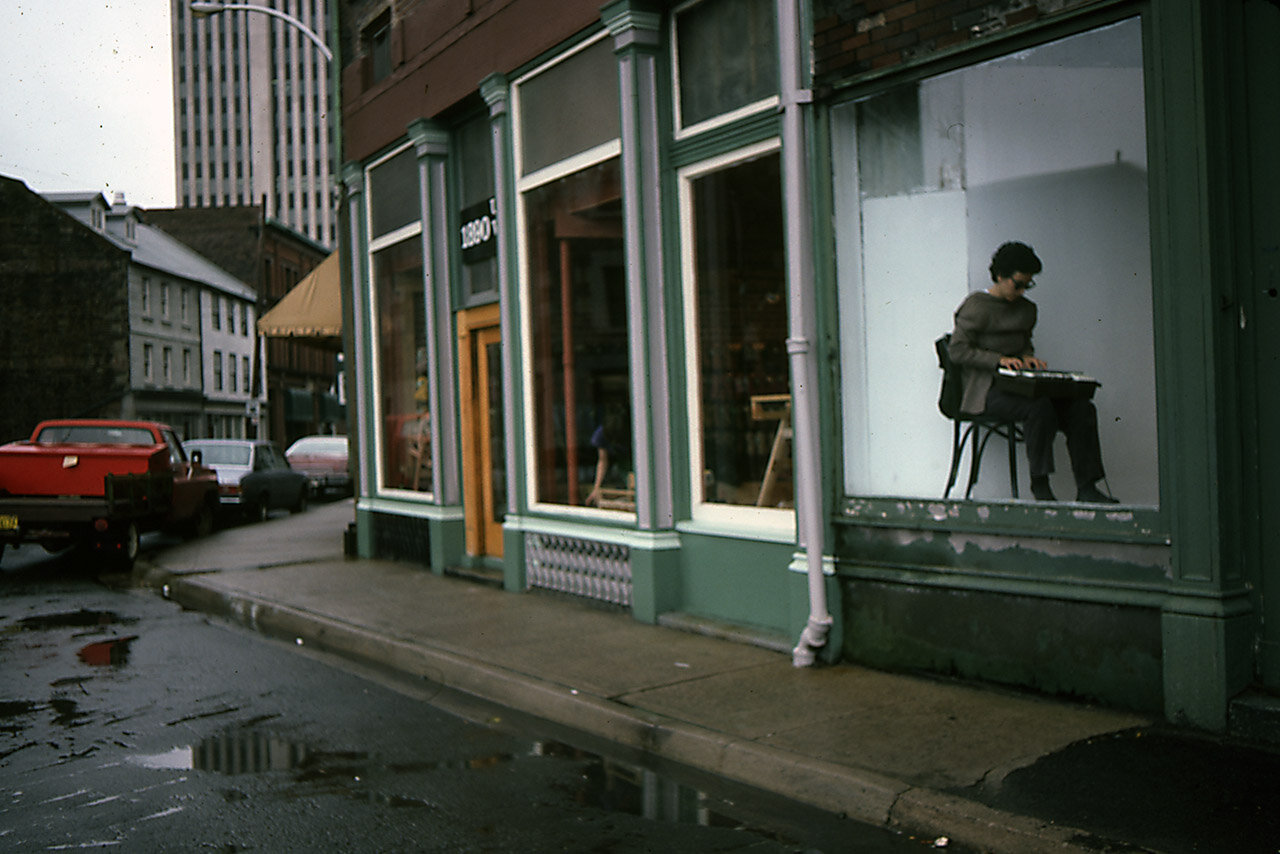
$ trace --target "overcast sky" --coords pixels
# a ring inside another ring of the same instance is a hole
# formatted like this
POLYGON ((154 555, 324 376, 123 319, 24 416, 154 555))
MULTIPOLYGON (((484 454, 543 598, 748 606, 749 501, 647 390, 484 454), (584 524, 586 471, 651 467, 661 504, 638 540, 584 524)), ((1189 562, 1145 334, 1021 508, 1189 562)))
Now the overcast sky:
POLYGON ((171 207, 175 200, 169 0, 0 0, 0 174, 21 180, 32 190, 100 190, 108 197, 123 191, 129 203, 145 207, 171 207))

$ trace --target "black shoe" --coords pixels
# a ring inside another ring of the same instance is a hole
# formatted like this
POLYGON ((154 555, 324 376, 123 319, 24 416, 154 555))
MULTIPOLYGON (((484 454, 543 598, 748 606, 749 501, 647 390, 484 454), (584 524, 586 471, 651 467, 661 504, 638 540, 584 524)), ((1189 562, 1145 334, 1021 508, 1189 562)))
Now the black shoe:
POLYGON ((1033 477, 1031 481, 1031 491, 1035 499, 1039 501, 1055 501, 1057 500, 1052 490, 1047 477, 1033 477))
POLYGON ((1089 484, 1079 488, 1076 501, 1081 502, 1107 504, 1116 504, 1120 503, 1117 499, 1100 491, 1095 484, 1089 484))

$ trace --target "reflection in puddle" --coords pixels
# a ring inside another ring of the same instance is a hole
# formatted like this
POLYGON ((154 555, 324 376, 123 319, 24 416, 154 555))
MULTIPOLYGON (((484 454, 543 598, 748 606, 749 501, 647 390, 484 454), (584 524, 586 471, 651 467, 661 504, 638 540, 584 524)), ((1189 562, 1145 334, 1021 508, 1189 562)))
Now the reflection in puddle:
POLYGON ((424 799, 397 794, 370 792, 361 786, 378 774, 402 775, 441 772, 479 772, 520 761, 566 761, 582 765, 573 783, 561 786, 559 790, 577 805, 638 816, 652 821, 740 828, 768 836, 774 835, 728 815, 722 808, 728 803, 641 766, 615 760, 554 740, 534 741, 523 753, 502 752, 451 760, 377 764, 368 753, 356 751, 324 751, 302 742, 251 729, 231 729, 214 735, 193 746, 183 746, 161 753, 132 756, 129 761, 140 767, 163 770, 204 771, 226 775, 289 773, 295 783, 323 782, 354 798, 376 801, 393 806, 432 806, 424 799))
POLYGON ((143 767, 172 770, 200 770, 232 775, 292 770, 303 766, 312 752, 306 744, 255 731, 227 731, 205 739, 197 745, 180 747, 163 753, 132 756, 130 761, 143 767))
POLYGON ((112 666, 119 667, 127 664, 130 645, 138 636, 128 636, 101 641, 89 644, 83 647, 78 651, 77 656, 82 662, 94 666, 112 666))

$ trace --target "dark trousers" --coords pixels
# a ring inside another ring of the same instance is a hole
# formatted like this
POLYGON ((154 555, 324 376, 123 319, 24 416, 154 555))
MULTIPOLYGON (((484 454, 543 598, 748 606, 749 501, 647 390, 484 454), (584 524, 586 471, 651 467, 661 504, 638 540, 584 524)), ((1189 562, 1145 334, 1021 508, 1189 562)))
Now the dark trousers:
POLYGON ((1022 422, 1031 477, 1047 476, 1054 471, 1053 443, 1058 430, 1064 433, 1077 487, 1089 485, 1104 477, 1095 406, 1090 399, 1075 397, 1031 397, 1007 393, 993 387, 988 394, 983 416, 1022 422))

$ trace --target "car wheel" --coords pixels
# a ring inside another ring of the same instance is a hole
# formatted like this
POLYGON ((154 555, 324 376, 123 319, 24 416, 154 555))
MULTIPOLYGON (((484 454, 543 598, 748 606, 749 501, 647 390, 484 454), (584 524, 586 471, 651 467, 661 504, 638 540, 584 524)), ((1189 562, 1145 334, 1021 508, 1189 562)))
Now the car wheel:
POLYGON ((114 570, 123 571, 128 571, 132 569, 139 553, 140 537, 137 525, 131 522, 120 530, 115 538, 106 540, 103 545, 109 556, 108 561, 114 570))
POLYGON ((309 487, 305 482, 299 489, 297 498, 290 510, 294 514, 302 513, 306 511, 308 507, 308 497, 309 487))
POLYGON ((246 516, 250 522, 264 522, 268 517, 268 507, 266 497, 262 496, 257 500, 249 503, 246 508, 246 516))
POLYGON ((186 532, 187 538, 194 539, 209 536, 213 531, 215 524, 215 509, 213 504, 205 501, 189 525, 186 532))

